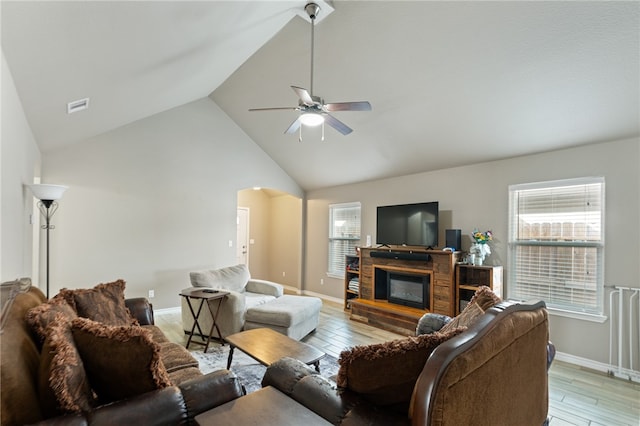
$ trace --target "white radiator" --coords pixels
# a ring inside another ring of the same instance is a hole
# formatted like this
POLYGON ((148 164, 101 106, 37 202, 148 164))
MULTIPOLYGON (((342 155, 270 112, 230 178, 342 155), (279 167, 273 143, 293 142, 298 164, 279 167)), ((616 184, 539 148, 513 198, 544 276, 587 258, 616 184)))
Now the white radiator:
POLYGON ((640 382, 640 363, 639 359, 640 349, 640 288, 634 288, 613 286, 609 296, 610 316, 609 351, 609 374, 617 377, 636 382, 640 382))

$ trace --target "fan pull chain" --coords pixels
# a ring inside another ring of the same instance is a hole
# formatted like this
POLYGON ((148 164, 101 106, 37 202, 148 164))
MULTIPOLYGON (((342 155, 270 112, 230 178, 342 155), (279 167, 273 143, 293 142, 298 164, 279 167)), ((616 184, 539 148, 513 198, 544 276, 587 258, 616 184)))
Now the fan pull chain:
POLYGON ((322 132, 321 141, 324 141, 325 139, 324 134, 325 136, 325 123, 323 120, 322 125, 322 132))

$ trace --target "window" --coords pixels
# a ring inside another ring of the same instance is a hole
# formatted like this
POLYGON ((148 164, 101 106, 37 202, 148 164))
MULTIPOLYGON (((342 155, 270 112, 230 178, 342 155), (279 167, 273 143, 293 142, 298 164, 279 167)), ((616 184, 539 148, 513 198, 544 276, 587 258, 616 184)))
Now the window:
POLYGON ((334 204, 329 206, 329 242, 328 265, 328 274, 340 277, 344 276, 345 264, 345 255, 349 254, 356 255, 355 249, 360 240, 360 228, 361 206, 359 202, 354 203, 334 204))
POLYGON ((566 180, 509 186, 509 297, 522 300, 535 299, 544 300, 550 309, 586 317, 590 315, 603 316, 604 283, 603 264, 604 238, 604 178, 582 178, 566 180))

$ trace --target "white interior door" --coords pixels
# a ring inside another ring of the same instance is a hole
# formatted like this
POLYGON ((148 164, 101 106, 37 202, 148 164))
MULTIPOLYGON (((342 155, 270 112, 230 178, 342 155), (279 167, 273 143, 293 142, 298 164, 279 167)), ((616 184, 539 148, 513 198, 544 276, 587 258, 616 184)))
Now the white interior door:
POLYGON ((248 265, 249 251, 249 208, 239 207, 237 209, 237 242, 236 246, 237 254, 237 264, 243 264, 248 265))

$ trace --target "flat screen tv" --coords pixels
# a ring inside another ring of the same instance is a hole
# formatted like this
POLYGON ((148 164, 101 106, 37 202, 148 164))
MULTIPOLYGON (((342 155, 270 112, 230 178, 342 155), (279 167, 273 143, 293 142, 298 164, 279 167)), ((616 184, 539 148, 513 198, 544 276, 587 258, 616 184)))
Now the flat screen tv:
POLYGON ((377 206, 377 213, 376 242, 379 245, 393 245, 422 246, 432 248, 438 247, 438 219, 439 207, 438 202, 423 202, 423 203, 383 206, 377 206))

